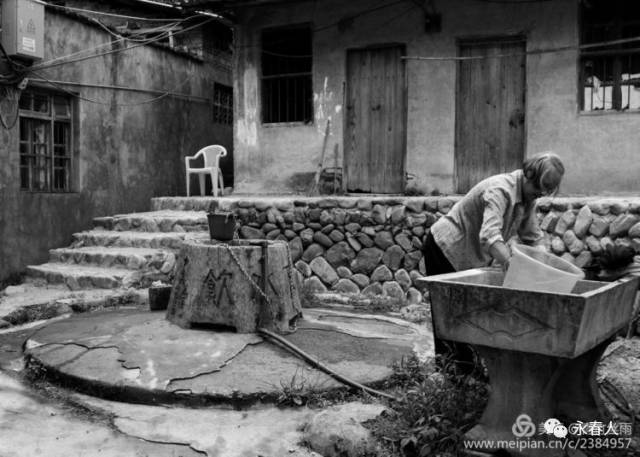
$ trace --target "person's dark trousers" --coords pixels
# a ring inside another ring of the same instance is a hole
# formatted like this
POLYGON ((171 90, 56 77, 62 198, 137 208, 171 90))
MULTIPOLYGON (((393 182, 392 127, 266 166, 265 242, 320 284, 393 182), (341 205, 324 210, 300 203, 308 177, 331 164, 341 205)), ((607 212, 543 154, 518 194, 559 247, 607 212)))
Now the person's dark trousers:
MULTIPOLYGON (((452 355, 460 371, 467 374, 473 372, 475 359, 473 348, 467 344, 454 342, 440 339, 435 334, 435 323, 433 320, 433 311, 432 314, 432 326, 434 333, 435 350, 436 354, 445 356, 452 355)), ((432 234, 429 232, 423 246, 423 252, 427 276, 451 273, 456 271, 435 241, 432 234)))

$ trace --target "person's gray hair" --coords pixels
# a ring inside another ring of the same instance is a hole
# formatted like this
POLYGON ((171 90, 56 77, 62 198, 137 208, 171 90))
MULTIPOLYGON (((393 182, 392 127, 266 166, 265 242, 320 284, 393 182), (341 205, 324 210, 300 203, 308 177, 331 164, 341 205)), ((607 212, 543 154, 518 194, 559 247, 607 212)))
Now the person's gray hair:
POLYGON ((550 151, 539 153, 525 159, 522 168, 524 176, 538 188, 551 192, 557 191, 565 171, 564 165, 558 155, 550 151))

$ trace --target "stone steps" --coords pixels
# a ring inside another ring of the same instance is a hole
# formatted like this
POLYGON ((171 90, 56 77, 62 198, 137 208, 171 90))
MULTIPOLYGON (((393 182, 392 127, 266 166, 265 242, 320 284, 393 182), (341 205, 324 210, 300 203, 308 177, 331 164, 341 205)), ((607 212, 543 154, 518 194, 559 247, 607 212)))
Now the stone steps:
POLYGON ((75 248, 91 246, 116 247, 150 248, 153 249, 167 249, 177 251, 180 247, 181 242, 185 239, 209 239, 208 232, 152 232, 130 231, 112 231, 101 229, 94 229, 73 234, 74 241, 71 246, 75 248))
POLYGON ((201 211, 206 212, 215 208, 219 205, 220 199, 209 196, 205 197, 157 197, 151 199, 151 211, 164 211, 168 210, 177 211, 201 211))
POLYGON ((158 211, 124 214, 117 215, 110 217, 100 217, 93 220, 95 227, 99 227, 106 230, 121 231, 166 232, 183 232, 208 231, 207 217, 205 211, 181 211, 163 210, 158 211))
POLYGON ((25 283, 12 289, 16 293, 7 294, 0 291, 0 325, 14 325, 67 312, 82 311, 113 306, 147 304, 147 289, 155 281, 172 282, 177 253, 184 239, 209 239, 206 211, 210 198, 190 198, 187 205, 189 210, 168 209, 95 218, 93 229, 75 233, 70 246, 50 250, 49 263, 27 266, 25 283))
POLYGON ((91 288, 110 289, 125 287, 143 288, 150 286, 153 281, 171 282, 177 253, 183 239, 208 239, 208 229, 206 213, 196 211, 184 211, 162 210, 94 218, 94 229, 74 234, 72 246, 50 250, 50 263, 27 267, 27 277, 32 280, 43 280, 49 284, 64 284, 71 290, 91 288))
POLYGON ((93 265, 103 267, 108 267, 123 268, 132 270, 151 269, 159 270, 164 273, 169 273, 173 268, 175 264, 175 255, 172 251, 148 248, 119 247, 86 246, 88 247, 68 248, 64 248, 54 249, 50 251, 50 261, 53 263, 60 263, 86 265, 93 265))
POLYGON ((41 265, 27 267, 27 280, 34 280, 43 279, 49 284, 64 284, 71 290, 98 288, 99 289, 109 289, 134 287, 138 288, 147 287, 154 281, 164 279, 166 275, 130 269, 59 263, 46 263, 41 265))

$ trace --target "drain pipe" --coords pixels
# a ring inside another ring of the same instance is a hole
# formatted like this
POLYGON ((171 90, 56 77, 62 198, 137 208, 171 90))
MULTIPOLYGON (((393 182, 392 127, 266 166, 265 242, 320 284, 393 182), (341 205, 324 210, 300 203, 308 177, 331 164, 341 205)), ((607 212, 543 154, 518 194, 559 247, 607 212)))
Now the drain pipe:
POLYGON ((364 391, 373 395, 386 398, 390 400, 399 401, 396 397, 381 391, 370 388, 362 384, 352 380, 334 371, 330 368, 295 345, 279 335, 264 328, 258 328, 257 332, 262 335, 281 344, 287 349, 307 362, 312 366, 319 369, 344 384, 364 391))

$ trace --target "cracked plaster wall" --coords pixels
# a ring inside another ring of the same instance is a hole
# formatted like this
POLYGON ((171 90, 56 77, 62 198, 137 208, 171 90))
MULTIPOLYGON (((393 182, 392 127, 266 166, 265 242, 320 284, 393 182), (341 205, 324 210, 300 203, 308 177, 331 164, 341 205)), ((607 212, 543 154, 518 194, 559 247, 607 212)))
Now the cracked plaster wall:
MULTIPOLYGON (((358 13, 381 6, 384 2, 330 0, 251 8, 240 14, 236 34, 238 41, 235 65, 236 78, 236 177, 239 190, 262 193, 306 189, 320 160, 326 119, 332 120, 327 150, 327 166, 333 166, 334 145, 339 147, 341 166, 343 149, 343 88, 346 78, 346 50, 393 43, 403 43, 409 56, 456 56, 459 38, 525 35, 528 50, 578 45, 578 2, 535 2, 516 6, 463 1, 438 2, 436 9, 443 19, 441 32, 425 33, 424 13, 409 2, 402 2, 364 14, 358 13), (260 30, 265 27, 307 23, 311 23, 313 30, 313 83, 315 119, 313 125, 261 125, 260 120, 260 30)), ((566 160, 568 172, 562 187, 567 193, 595 194, 637 191, 640 171, 637 145, 640 138, 640 116, 637 112, 580 114, 578 108, 577 68, 579 60, 576 50, 527 56, 525 107, 525 155, 553 148, 566 160)), ((436 189, 445 194, 453 191, 456 86, 456 64, 453 60, 433 61, 408 60, 407 65, 407 90, 408 98, 406 170, 416 176, 413 184, 428 193, 436 189)))
MULTIPOLYGON (((232 127, 212 123, 211 107, 207 102, 165 97, 155 102, 126 106, 158 97, 159 94, 108 90, 99 88, 72 86, 70 90, 84 99, 75 99, 74 166, 74 184, 72 193, 39 193, 20 190, 20 177, 18 147, 18 125, 9 131, 3 129, 1 134, 0 155, 3 165, 0 175, 0 280, 22 270, 26 265, 46 262, 49 249, 68 244, 72 233, 90 227, 92 218, 117 213, 147 210, 150 197, 165 195, 185 195, 184 156, 193 154, 204 145, 216 143, 232 147, 232 127)), ((181 55, 160 47, 142 46, 127 51, 54 67, 40 73, 47 78, 56 80, 172 91, 211 99, 214 80, 231 86, 230 72, 218 66, 181 55)), ((115 48, 110 35, 96 26, 47 10, 45 18, 45 61, 107 43, 106 51, 115 48)))

